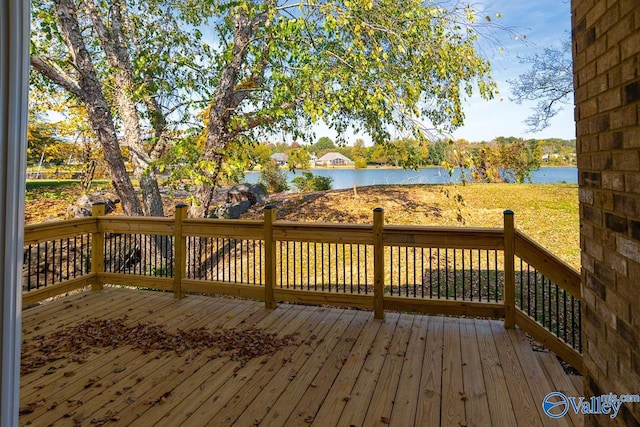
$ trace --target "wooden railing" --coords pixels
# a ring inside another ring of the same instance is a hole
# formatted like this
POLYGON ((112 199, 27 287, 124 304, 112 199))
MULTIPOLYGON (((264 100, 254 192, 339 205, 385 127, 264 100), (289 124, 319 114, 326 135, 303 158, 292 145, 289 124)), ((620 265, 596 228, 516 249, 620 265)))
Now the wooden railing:
POLYGON ((373 224, 336 224, 277 221, 275 207, 266 207, 264 221, 188 219, 185 205, 177 205, 175 218, 123 217, 104 216, 104 206, 96 205, 92 218, 25 226, 25 249, 23 283, 23 306, 90 285, 96 291, 106 284, 133 286, 173 292, 177 299, 191 293, 223 294, 264 300, 266 308, 274 308, 279 301, 334 305, 373 309, 375 318, 383 318, 385 310, 438 314, 504 318, 507 329, 518 325, 577 369, 582 370, 580 299, 580 276, 576 271, 514 228, 513 213, 505 210, 503 229, 385 225, 383 209, 373 210, 373 224))

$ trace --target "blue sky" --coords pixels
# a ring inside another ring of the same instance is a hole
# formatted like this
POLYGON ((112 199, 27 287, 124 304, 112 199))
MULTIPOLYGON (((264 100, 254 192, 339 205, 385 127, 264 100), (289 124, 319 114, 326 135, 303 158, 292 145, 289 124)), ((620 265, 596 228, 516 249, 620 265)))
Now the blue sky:
POLYGON ((507 79, 514 79, 527 70, 528 66, 519 63, 518 56, 530 55, 547 46, 560 46, 560 42, 570 30, 570 3, 566 0, 487 0, 487 15, 495 16, 498 11, 502 17, 498 22, 517 33, 526 35, 526 39, 517 40, 505 33, 496 32, 499 44, 506 50, 501 55, 495 47, 486 49, 485 54, 492 63, 493 75, 500 92, 493 100, 487 102, 478 97, 474 97, 467 102, 465 110, 466 118, 464 126, 453 133, 453 138, 465 138, 470 141, 490 140, 498 136, 512 136, 528 138, 543 138, 556 137, 568 139, 575 138, 575 131, 572 105, 565 105, 559 115, 552 119, 550 127, 538 133, 528 133, 523 121, 530 115, 530 109, 533 103, 519 105, 509 100, 511 94, 507 79))

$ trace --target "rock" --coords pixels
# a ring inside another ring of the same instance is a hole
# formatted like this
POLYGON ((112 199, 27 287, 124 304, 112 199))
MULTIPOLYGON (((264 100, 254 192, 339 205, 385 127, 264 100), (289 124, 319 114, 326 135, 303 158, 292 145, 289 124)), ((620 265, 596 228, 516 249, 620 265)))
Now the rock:
POLYGON ((92 214, 92 206, 96 203, 105 203, 105 213, 107 214, 113 212, 120 200, 111 195, 96 193, 92 194, 87 194, 80 196, 74 205, 67 206, 66 219, 75 218, 90 217, 92 214))
POLYGON ((249 184, 246 183, 242 184, 237 184, 227 191, 226 203, 232 204, 248 200, 251 206, 257 204, 261 204, 265 202, 266 196, 261 186, 257 184, 249 184))
POLYGON ((266 200, 266 196, 261 186, 254 184, 248 184, 238 184, 229 189, 226 193, 225 203, 217 207, 212 213, 212 218, 231 219, 237 219, 252 206, 258 204, 263 204, 266 200))
POLYGON ((217 207, 213 212, 213 217, 223 219, 237 219, 252 206, 250 200, 244 200, 236 203, 225 203, 217 207))

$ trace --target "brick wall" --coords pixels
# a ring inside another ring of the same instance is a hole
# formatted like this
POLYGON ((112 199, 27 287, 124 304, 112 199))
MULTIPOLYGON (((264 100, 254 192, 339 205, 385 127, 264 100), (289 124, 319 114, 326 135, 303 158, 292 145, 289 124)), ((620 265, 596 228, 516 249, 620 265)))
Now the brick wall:
MULTIPOLYGON (((579 169, 583 296, 583 332, 585 371, 585 396, 609 393, 622 394, 640 394, 640 71, 640 0, 572 0, 572 16, 578 165, 579 169)), ((586 419, 586 425, 640 425, 640 403, 627 404, 615 421, 605 416, 591 416, 586 419)))

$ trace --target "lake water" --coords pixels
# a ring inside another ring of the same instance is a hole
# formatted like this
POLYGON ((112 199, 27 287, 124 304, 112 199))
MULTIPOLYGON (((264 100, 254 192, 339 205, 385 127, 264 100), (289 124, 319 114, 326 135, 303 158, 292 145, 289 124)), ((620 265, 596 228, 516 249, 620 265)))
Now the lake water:
MULTIPOLYGON (((442 184, 452 182, 459 182, 459 170, 455 171, 452 179, 444 168, 429 168, 414 170, 375 168, 365 169, 309 169, 314 174, 333 178, 333 189, 353 188, 354 184, 358 186, 393 184, 442 184)), ((574 167, 541 167, 539 170, 532 172, 532 183, 569 183, 576 184, 578 180, 578 170, 574 167)), ((259 172, 246 172, 246 181, 250 183, 256 183, 259 177, 259 172)), ((294 177, 302 175, 298 170, 296 173, 288 172, 289 183, 294 177)))

